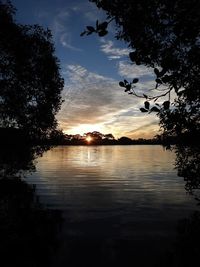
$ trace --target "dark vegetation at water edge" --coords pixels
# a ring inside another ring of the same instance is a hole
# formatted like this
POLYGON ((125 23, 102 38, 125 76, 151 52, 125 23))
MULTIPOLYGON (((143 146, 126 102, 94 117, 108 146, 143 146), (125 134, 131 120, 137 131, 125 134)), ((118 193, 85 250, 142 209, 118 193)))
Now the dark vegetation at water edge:
POLYGON ((0 231, 1 241, 0 245, 1 257, 1 266, 6 267, 15 266, 19 267, 34 266, 51 266, 51 263, 53 256, 59 248, 59 244, 58 233, 59 233, 62 221, 61 216, 61 212, 45 208, 39 201, 36 195, 34 186, 29 185, 24 181, 13 176, 9 178, 5 176, 0 181, 0 231))
POLYGON ((60 130, 53 130, 49 136, 44 136, 39 138, 31 136, 31 138, 26 131, 20 129, 10 128, 0 128, 0 144, 3 145, 26 145, 30 146, 31 145, 35 146, 36 145, 46 145, 50 146, 63 145, 161 145, 165 146, 176 145, 198 145, 199 141, 199 136, 182 135, 180 139, 180 137, 175 137, 164 135, 165 134, 157 135, 151 139, 146 139, 142 138, 134 139, 128 138, 130 137, 123 136, 117 139, 111 134, 103 134, 97 131, 91 132, 86 133, 82 135, 78 134, 73 135, 65 134, 60 130))
POLYGON ((62 101, 61 94, 64 85, 64 81, 60 75, 60 67, 58 59, 55 55, 55 51, 51 33, 48 29, 46 30, 38 25, 24 25, 17 23, 14 18, 15 10, 10 1, 0 1, 0 128, 13 128, 18 129, 26 133, 30 138, 42 139, 50 136, 57 126, 57 122, 55 116, 61 106, 62 101))
POLYGON ((51 210, 42 205, 36 193, 35 186, 27 184, 23 178, 23 175, 28 172, 33 172, 35 169, 35 164, 34 160, 49 148, 45 147, 30 147, 26 145, 18 144, 14 146, 1 146, 0 161, 0 231, 1 241, 0 245, 1 257, 1 266, 6 267, 15 266, 20 267, 20 266, 24 267, 28 266, 33 267, 51 266, 54 256, 60 245, 59 235, 63 221, 61 212, 58 210, 51 210))
POLYGON ((199 87, 200 79, 200 63, 199 59, 200 55, 200 2, 197 0, 176 0, 172 1, 160 0, 149 0, 145 1, 137 0, 117 0, 113 1, 105 0, 89 0, 95 3, 97 7, 105 12, 106 18, 104 22, 97 20, 95 25, 87 26, 80 36, 95 34, 101 37, 106 36, 109 32, 109 25, 112 24, 114 31, 114 36, 117 40, 121 40, 132 50, 129 54, 130 64, 141 65, 153 70, 155 74, 155 83, 154 88, 148 88, 144 94, 140 93, 139 86, 137 89, 138 77, 128 81, 125 79, 118 83, 130 97, 138 97, 144 99, 144 107, 139 108, 141 112, 148 113, 155 112, 158 116, 160 120, 160 125, 164 135, 181 138, 185 135, 193 137, 200 135, 200 91, 199 87))

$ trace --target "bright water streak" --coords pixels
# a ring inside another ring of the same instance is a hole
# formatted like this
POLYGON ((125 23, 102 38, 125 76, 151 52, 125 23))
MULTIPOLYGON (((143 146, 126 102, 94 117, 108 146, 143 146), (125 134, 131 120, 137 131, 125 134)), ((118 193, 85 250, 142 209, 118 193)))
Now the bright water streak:
POLYGON ((139 240, 148 238, 158 239, 162 236, 168 236, 175 228, 175 222, 189 215, 195 207, 194 199, 185 192, 183 178, 177 177, 177 172, 174 168, 175 154, 170 151, 166 151, 160 146, 59 146, 45 153, 42 158, 37 159, 37 171, 26 178, 29 183, 36 184, 37 192, 40 197, 41 202, 51 208, 61 209, 68 223, 68 234, 72 236, 84 236, 96 238, 115 238, 139 240))

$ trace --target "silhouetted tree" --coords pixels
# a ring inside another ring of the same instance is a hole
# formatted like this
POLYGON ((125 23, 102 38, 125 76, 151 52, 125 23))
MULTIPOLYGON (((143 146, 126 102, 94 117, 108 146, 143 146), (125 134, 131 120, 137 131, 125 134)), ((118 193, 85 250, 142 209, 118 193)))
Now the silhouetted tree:
POLYGON ((184 177, 184 179, 186 183, 185 187, 188 192, 194 194, 195 194, 196 199, 197 197, 200 202, 200 196, 199 192, 200 186, 200 147, 198 146, 177 146, 175 151, 176 153, 176 168, 178 172, 178 176, 184 177))
POLYGON ((22 129, 31 136, 38 137, 49 134, 52 130, 56 128, 56 122, 55 115, 59 109, 61 104, 61 91, 63 88, 63 80, 59 73, 60 68, 58 60, 55 56, 51 33, 48 29, 46 30, 38 25, 25 25, 17 24, 13 18, 15 10, 9 1, 5 3, 0 0, 0 127, 12 127, 22 129))
POLYGON ((131 139, 127 137, 123 137, 125 136, 121 137, 118 139, 119 144, 127 145, 132 144, 132 139, 131 139))
POLYGON ((183 135, 181 134, 198 135, 200 128, 200 90, 199 86, 200 78, 200 3, 198 0, 176 0, 172 1, 162 0, 116 0, 112 1, 106 0, 90 0, 100 8, 106 11, 107 17, 107 21, 100 23, 97 20, 95 28, 89 25, 81 35, 95 33, 102 37, 108 33, 107 29, 110 22, 114 21, 116 25, 116 38, 125 41, 133 51, 129 55, 132 62, 137 65, 143 65, 153 68, 156 76, 155 83, 155 89, 160 91, 157 95, 151 96, 147 94, 141 95, 136 92, 135 85, 140 79, 136 78, 129 82, 126 79, 118 84, 126 90, 131 95, 145 98, 144 108, 140 108, 142 112, 155 112, 159 114, 160 118, 160 124, 164 131, 170 135, 183 135), (164 96, 168 97, 164 103, 150 106, 149 100, 157 101, 159 98, 164 96), (171 91, 175 92, 176 98, 174 102, 170 98, 171 91))
POLYGON ((109 133, 111 134, 106 134, 105 133, 104 138, 110 140, 115 140, 114 136, 112 135, 114 134, 109 133))

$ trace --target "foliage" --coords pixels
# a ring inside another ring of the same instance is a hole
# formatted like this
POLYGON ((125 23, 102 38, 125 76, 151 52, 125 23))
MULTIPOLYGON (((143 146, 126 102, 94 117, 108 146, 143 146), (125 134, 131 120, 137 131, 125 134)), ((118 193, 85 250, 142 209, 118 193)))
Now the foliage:
POLYGON ((7 267, 14 266, 19 267, 31 266, 29 267, 40 266, 52 266, 51 264, 55 256, 59 246, 60 241, 58 237, 62 223, 62 215, 60 211, 47 209, 39 201, 35 191, 35 187, 27 184, 24 180, 14 178, 10 179, 5 177, 0 180, 0 222, 1 220, 0 228, 1 242, 0 246, 1 254, 2 266, 7 267))
MULTIPOLYGON (((144 65, 153 69, 156 77, 155 82, 155 89, 160 92, 154 96, 137 94, 135 90, 135 85, 138 81, 137 77, 131 82, 125 81, 118 84, 126 89, 125 91, 132 95, 145 98, 148 101, 152 101, 156 102, 159 98, 167 96, 168 98, 161 106, 155 105, 150 109, 148 102, 145 102, 145 107, 140 109, 143 112, 157 112, 160 117, 160 124, 163 128, 165 133, 172 135, 180 135, 186 132, 193 135, 200 131, 200 90, 199 86, 200 76, 200 63, 199 59, 200 53, 200 2, 197 0, 177 0, 173 1, 161 0, 117 0, 113 1, 105 0, 90 0, 100 8, 106 11, 107 17, 107 27, 104 28, 105 35, 110 22, 114 21, 116 25, 116 38, 125 41, 133 50, 129 55, 131 61, 137 65, 144 65), (175 102, 170 99, 172 90, 176 96, 175 102), (195 131, 191 131, 190 125, 195 125, 195 131), (178 121, 179 127, 173 127, 172 124, 176 124, 178 121)), ((97 27, 91 31, 91 27, 87 27, 87 31, 82 34, 90 34, 95 32, 100 35, 97 27)))
POLYGON ((176 156, 176 168, 178 172, 178 176, 183 177, 185 182, 186 182, 185 187, 186 191, 194 195, 196 199, 196 200, 200 201, 199 193, 200 185, 200 146, 177 146, 175 150, 176 156))
POLYGON ((4 4, 0 0, 0 115, 0 127, 13 127, 26 130, 29 135, 36 136, 46 135, 56 127, 56 121, 55 116, 60 107, 62 101, 60 93, 63 88, 63 80, 60 76, 59 71, 60 69, 58 60, 55 56, 51 33, 48 29, 46 30, 38 25, 25 25, 17 24, 13 18, 15 11, 10 2, 4 4))

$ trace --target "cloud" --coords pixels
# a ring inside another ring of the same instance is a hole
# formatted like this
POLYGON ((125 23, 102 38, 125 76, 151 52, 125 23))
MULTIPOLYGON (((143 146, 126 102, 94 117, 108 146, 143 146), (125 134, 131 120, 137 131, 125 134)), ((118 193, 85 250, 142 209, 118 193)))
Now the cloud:
POLYGON ((60 42, 62 45, 62 46, 71 50, 79 52, 83 50, 81 49, 76 47, 71 44, 72 42, 71 34, 70 33, 65 31, 65 32, 60 35, 60 42))
POLYGON ((65 48, 75 51, 83 51, 80 49, 73 45, 73 40, 71 31, 69 27, 71 22, 70 23, 71 17, 71 9, 66 7, 62 9, 58 9, 54 11, 51 11, 51 13, 46 12, 40 13, 38 15, 39 18, 43 18, 44 19, 47 15, 48 13, 48 17, 52 17, 51 21, 49 26, 52 31, 54 39, 56 44, 60 44, 65 48))
POLYGON ((121 59, 121 58, 126 56, 126 58, 129 54, 131 50, 127 48, 118 48, 114 46, 114 42, 110 40, 101 39, 101 43, 100 50, 105 53, 108 57, 108 59, 112 60, 113 59, 121 59))
POLYGON ((152 117, 151 118, 148 114, 148 118, 149 122, 147 124, 145 120, 144 119, 144 123, 141 125, 140 125, 133 130, 125 132, 125 136, 127 136, 134 139, 141 138, 152 138, 156 135, 158 134, 159 130, 158 122, 159 122, 158 118, 154 116, 152 117))
POLYGON ((140 113, 139 108, 144 103, 138 98, 133 98, 123 92, 122 88, 118 87, 118 81, 89 71, 81 65, 66 65, 64 73, 66 83, 63 95, 65 102, 63 105, 61 110, 57 116, 59 122, 62 128, 69 133, 75 133, 75 131, 81 132, 101 129, 101 131, 105 133, 112 132, 117 137, 122 135, 141 126, 148 118, 144 114, 140 113))
POLYGON ((133 78, 137 77, 139 78, 144 76, 148 76, 152 79, 154 76, 153 71, 150 69, 144 66, 138 66, 127 61, 119 61, 118 66, 118 72, 120 76, 127 78, 133 78))

